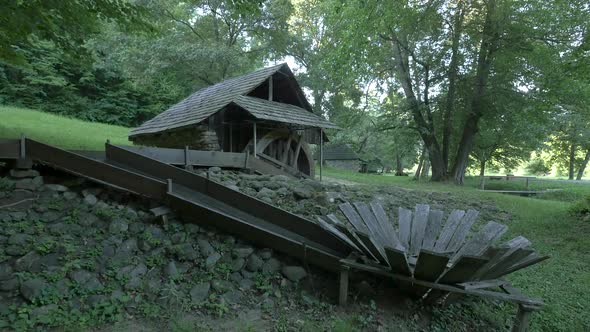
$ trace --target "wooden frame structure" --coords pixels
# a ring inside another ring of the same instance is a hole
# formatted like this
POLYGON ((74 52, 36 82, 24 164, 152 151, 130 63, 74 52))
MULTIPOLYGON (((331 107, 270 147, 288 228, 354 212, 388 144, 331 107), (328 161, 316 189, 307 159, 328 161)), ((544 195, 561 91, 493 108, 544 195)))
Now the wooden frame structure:
POLYGON ((399 207, 397 224, 392 222, 379 202, 368 203, 342 203, 339 207, 346 221, 342 222, 334 213, 317 220, 322 226, 355 249, 354 254, 340 261, 340 304, 347 304, 348 274, 351 269, 361 270, 394 279, 403 291, 428 303, 447 302, 464 295, 472 295, 513 302, 520 306, 514 331, 526 331, 529 314, 543 307, 543 300, 525 297, 501 277, 544 260, 549 256, 541 256, 530 248, 531 242, 520 235, 498 246, 494 244, 508 229, 505 225, 489 222, 473 233, 469 232, 479 215, 477 210, 454 210, 449 213, 447 221, 443 222, 443 211, 431 210, 428 205, 416 204, 415 212, 399 207), (500 286, 501 291, 489 290, 500 286))

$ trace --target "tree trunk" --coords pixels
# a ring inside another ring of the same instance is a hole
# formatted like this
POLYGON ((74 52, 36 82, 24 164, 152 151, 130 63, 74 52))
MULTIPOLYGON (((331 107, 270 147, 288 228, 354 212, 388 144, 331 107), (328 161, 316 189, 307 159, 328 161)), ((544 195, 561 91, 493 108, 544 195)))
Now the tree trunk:
POLYGON ((430 170, 430 162, 427 160, 426 159, 422 168, 420 177, 423 178, 427 178, 429 174, 430 170))
POLYGON ((570 148, 569 157, 569 163, 568 178, 569 180, 573 180, 574 179, 574 175, 575 157, 575 151, 576 147, 574 143, 572 143, 570 148))
POLYGON ((485 175, 486 161, 484 160, 485 161, 480 161, 480 189, 484 189, 485 179, 485 175))
POLYGON ((455 184, 463 184, 464 180, 465 172, 478 128, 478 123, 483 114, 485 103, 484 98, 491 65, 498 41, 499 30, 493 17, 495 14, 495 0, 490 0, 487 5, 487 10, 482 37, 482 40, 478 54, 478 60, 476 74, 474 83, 475 87, 471 103, 471 108, 466 120, 453 167, 452 174, 455 184))
POLYGON ((576 180, 581 180, 583 176, 588 163, 590 160, 590 149, 588 149, 586 153, 585 157, 578 171, 576 178, 576 180))
POLYGON ((445 109, 443 116, 443 126, 442 149, 442 153, 443 161, 448 169, 449 161, 450 140, 452 131, 452 114, 454 109, 456 86, 456 82, 458 70, 458 63, 460 38, 462 33, 462 28, 464 16, 463 1, 459 0, 457 6, 457 11, 455 15, 455 19, 453 25, 453 31, 451 51, 451 61, 449 65, 448 77, 449 83, 447 94, 445 109))
POLYGON ((423 164, 424 166, 424 162, 426 151, 426 150, 427 149, 423 148, 419 161, 419 163, 416 171, 414 177, 415 180, 419 180, 422 170, 423 164))
POLYGON ((398 152, 398 154, 396 154, 396 167, 395 176, 402 176, 404 175, 403 170, 402 158, 401 157, 398 152))
POLYGON ((418 129, 420 135, 428 152, 428 154, 432 168, 432 181, 442 181, 447 179, 447 169, 442 157, 442 152, 440 146, 432 129, 425 119, 421 111, 420 105, 414 92, 409 65, 409 56, 407 51, 401 43, 406 41, 400 41, 395 34, 391 39, 396 65, 396 73, 401 84, 415 123, 418 129))

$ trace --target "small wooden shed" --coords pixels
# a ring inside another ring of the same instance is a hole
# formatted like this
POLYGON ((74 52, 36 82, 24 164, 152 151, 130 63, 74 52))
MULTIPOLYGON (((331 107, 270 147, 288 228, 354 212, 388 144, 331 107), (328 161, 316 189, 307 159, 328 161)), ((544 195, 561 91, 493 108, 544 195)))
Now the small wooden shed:
MULTIPOLYGON (((352 171, 357 172, 361 170, 362 166, 365 162, 364 160, 360 158, 358 154, 354 151, 350 145, 346 144, 330 144, 325 146, 323 153, 323 157, 324 163, 327 166, 339 169, 343 169, 352 171)), ((316 160, 319 160, 320 156, 319 152, 315 154, 316 160)))
POLYGON ((312 108, 287 64, 280 64, 221 82, 198 91, 131 131, 129 138, 134 144, 171 148, 186 148, 200 150, 234 152, 248 152, 258 157, 268 159, 285 167, 292 167, 304 174, 314 177, 314 164, 308 144, 323 144, 327 139, 323 129, 338 127, 334 124, 313 113, 312 108))

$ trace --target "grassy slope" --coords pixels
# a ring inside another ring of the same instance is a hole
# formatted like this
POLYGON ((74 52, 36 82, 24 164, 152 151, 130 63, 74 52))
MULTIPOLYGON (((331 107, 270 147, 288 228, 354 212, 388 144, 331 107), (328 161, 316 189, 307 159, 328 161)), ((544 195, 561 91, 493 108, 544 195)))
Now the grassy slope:
POLYGON ((128 128, 104 124, 87 122, 79 120, 62 117, 52 114, 21 108, 6 106, 0 106, 0 138, 18 138, 23 133, 30 138, 39 140, 46 143, 69 149, 104 150, 104 143, 109 138, 113 144, 129 144, 127 137, 129 130, 128 128))
MULTIPOLYGON (((535 184, 537 190, 549 187, 564 189, 557 194, 540 199, 482 192, 474 190, 477 185, 477 179, 469 179, 464 187, 457 187, 453 185, 414 181, 409 177, 399 177, 353 173, 339 170, 330 169, 323 171, 326 176, 367 184, 380 185, 393 185, 420 190, 453 192, 466 198, 475 197, 493 201, 502 209, 511 213, 512 219, 509 225, 509 236, 522 235, 531 240, 535 248, 540 252, 551 256, 549 260, 511 275, 509 279, 527 295, 544 298, 546 306, 542 312, 533 316, 531 331, 586 331, 590 330, 590 239, 590 223, 578 220, 568 215, 567 210, 574 198, 590 194, 590 184, 546 183, 540 182, 535 184)), ((514 307, 510 305, 501 305, 489 311, 490 307, 481 306, 482 314, 497 322, 510 318, 514 313, 514 307)))

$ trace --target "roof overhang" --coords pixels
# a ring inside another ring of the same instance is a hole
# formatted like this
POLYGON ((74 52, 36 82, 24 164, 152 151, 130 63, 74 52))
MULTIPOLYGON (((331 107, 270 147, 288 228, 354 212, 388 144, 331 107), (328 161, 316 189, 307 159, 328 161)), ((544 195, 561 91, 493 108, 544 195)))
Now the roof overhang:
POLYGON ((232 103, 245 110, 258 120, 263 121, 270 121, 284 123, 284 124, 306 128, 340 129, 338 126, 307 110, 294 105, 286 104, 248 96, 240 96, 234 99, 232 103))

